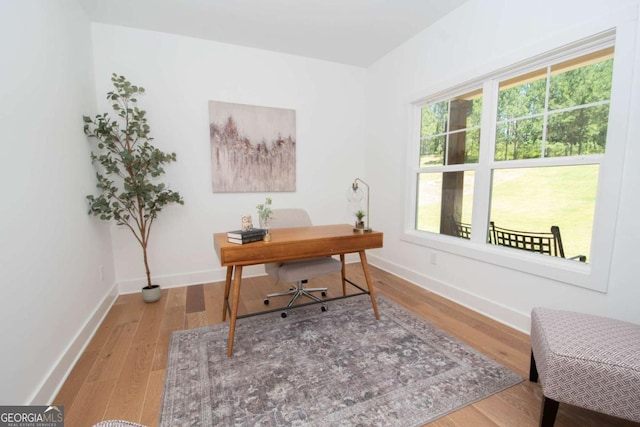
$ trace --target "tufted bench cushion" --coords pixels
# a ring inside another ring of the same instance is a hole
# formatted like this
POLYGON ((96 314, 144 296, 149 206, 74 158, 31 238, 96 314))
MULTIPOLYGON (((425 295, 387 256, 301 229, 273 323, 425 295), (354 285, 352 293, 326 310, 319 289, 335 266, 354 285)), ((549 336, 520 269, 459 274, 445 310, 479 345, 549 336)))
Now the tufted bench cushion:
POLYGON ((640 325, 613 319, 573 312, 543 308, 533 308, 531 319, 531 332, 532 362, 530 379, 536 381, 539 374, 544 398, 566 403, 634 421, 640 421, 640 325))

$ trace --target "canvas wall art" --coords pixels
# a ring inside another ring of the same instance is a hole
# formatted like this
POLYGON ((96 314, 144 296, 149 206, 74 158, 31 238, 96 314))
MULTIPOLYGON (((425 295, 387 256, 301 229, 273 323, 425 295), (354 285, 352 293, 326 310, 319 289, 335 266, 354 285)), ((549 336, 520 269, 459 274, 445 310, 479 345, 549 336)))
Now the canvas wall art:
POLYGON ((212 187, 214 193, 227 192, 278 192, 295 191, 296 179, 296 121, 295 110, 213 101, 209 101, 210 135, 212 187))

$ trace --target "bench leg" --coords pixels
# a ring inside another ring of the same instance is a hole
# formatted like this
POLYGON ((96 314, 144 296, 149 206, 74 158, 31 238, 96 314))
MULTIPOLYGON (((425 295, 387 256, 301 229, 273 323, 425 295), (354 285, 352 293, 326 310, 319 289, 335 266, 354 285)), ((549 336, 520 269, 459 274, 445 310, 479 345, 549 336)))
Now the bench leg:
POLYGON ((541 412, 540 421, 540 427, 553 427, 558 409, 559 405, 559 402, 547 397, 543 395, 541 412))
POLYGON ((530 363, 530 367, 529 380, 532 382, 537 382, 538 380, 538 373, 536 365, 534 355, 532 350, 531 352, 530 363))

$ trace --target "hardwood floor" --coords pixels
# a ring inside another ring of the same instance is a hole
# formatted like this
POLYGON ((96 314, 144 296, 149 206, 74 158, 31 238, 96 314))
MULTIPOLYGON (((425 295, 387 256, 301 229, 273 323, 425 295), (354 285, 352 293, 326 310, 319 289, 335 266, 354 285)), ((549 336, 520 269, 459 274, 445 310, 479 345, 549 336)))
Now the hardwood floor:
MULTIPOLYGON (((91 426, 102 419, 121 419, 137 422, 154 427, 158 422, 169 341, 172 331, 222 322, 223 281, 207 284, 163 290, 162 300, 146 305, 139 294, 124 295, 119 297, 61 389, 54 403, 65 407, 66 427, 91 426)), ((459 410, 430 424, 434 427, 537 426, 541 399, 540 385, 528 382, 530 346, 528 336, 378 269, 372 267, 372 279, 377 293, 397 302, 447 332, 515 371, 525 379, 522 383, 459 410)), ((637 424, 567 405, 561 404, 556 423, 556 427, 587 426, 639 426, 637 424)), ((283 285, 275 287, 271 278, 263 277, 244 279, 241 293, 240 314, 263 310, 263 295, 282 289, 283 285)), ((339 274, 311 281, 310 286, 329 286, 329 297, 341 295, 339 274)), ((350 264, 347 268, 347 277, 358 283, 364 283, 360 264, 350 264)))

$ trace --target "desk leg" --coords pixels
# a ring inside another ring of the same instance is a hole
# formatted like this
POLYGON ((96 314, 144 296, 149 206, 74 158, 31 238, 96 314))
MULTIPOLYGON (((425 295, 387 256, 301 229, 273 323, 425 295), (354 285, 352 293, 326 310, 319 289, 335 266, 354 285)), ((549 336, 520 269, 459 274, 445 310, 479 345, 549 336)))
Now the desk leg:
POLYGON ((227 269, 225 285, 225 289, 223 305, 222 312, 222 322, 226 321, 226 316, 228 307, 228 303, 230 290, 231 280, 232 279, 233 267, 228 265, 227 269))
POLYGON ((233 351, 233 347, 237 314, 238 310, 242 272, 243 266, 236 266, 235 268, 232 300, 231 309, 231 315, 230 319, 229 332, 228 351, 227 353, 228 357, 231 357, 233 351))
POLYGON ((365 277, 371 300, 375 316, 378 321, 379 319, 379 315, 373 287, 369 271, 369 268, 365 252, 364 250, 359 252, 361 263, 365 277))
POLYGON ((342 286, 343 292, 343 296, 346 296, 346 281, 345 262, 345 256, 344 254, 340 254, 340 260, 342 265, 341 270, 342 286))

